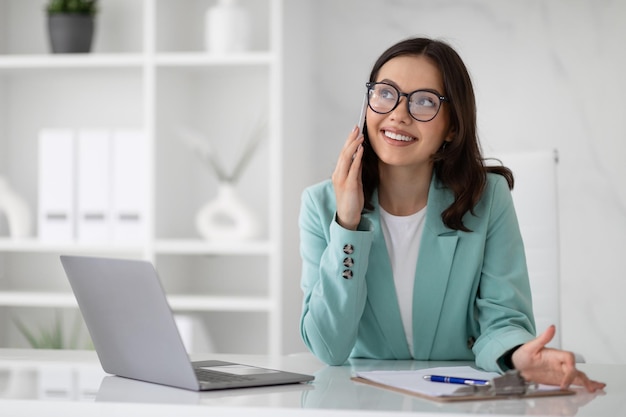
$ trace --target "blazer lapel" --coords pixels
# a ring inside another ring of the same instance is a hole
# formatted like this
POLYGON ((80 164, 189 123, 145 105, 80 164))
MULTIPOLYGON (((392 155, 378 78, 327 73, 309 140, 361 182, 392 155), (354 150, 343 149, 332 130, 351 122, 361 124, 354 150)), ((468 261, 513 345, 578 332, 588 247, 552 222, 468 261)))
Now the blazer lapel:
POLYGON ((458 240, 458 232, 445 226, 441 218, 441 213, 453 202, 453 197, 450 192, 440 186, 434 175, 429 192, 425 227, 420 246, 413 298, 414 358, 418 360, 427 360, 431 357, 431 353, 446 291, 452 264, 458 240))
POLYGON ((368 301, 381 329, 385 336, 386 343, 393 352, 396 358, 406 358, 411 356, 408 348, 400 314, 390 261, 383 233, 381 227, 377 193, 373 197, 375 209, 363 215, 373 224, 374 235, 370 259, 366 276, 368 301))

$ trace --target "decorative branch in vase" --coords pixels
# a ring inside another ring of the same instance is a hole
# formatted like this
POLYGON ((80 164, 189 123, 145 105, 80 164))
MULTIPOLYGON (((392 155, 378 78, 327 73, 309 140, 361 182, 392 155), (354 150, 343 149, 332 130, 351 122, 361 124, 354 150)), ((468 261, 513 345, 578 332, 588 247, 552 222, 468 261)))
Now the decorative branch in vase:
POLYGON ((260 227, 257 217, 253 211, 248 208, 236 193, 235 186, 250 161, 262 139, 267 123, 264 117, 254 126, 248 134, 243 149, 230 174, 225 170, 219 158, 207 138, 203 135, 189 129, 179 129, 179 135, 188 147, 213 171, 219 182, 217 197, 200 208, 196 216, 196 227, 199 234, 207 240, 244 240, 256 238, 260 232, 260 227))

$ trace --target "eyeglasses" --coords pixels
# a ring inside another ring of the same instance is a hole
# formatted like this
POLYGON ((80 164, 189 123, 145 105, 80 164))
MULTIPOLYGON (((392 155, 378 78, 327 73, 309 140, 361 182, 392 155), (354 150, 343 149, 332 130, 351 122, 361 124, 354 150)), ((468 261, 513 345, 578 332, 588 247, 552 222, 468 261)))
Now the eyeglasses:
POLYGON ((410 115, 416 120, 423 122, 428 122, 435 118, 439 111, 443 101, 448 101, 450 100, 433 90, 423 89, 414 91, 410 93, 402 93, 394 86, 390 84, 382 82, 367 82, 366 86, 368 90, 368 106, 375 112, 381 114, 386 114, 392 112, 398 105, 402 96, 407 97, 407 109, 410 115))

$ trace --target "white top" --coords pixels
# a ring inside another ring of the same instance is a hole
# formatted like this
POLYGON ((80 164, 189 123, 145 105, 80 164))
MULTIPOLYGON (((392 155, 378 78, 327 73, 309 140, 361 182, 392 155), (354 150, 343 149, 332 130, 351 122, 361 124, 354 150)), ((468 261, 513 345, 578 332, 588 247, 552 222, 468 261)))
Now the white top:
POLYGON ((407 216, 396 216, 389 213, 380 207, 381 225, 391 264, 402 321, 410 352, 413 353, 412 311, 413 305, 413 294, 416 268, 426 212, 426 207, 415 213, 407 216))

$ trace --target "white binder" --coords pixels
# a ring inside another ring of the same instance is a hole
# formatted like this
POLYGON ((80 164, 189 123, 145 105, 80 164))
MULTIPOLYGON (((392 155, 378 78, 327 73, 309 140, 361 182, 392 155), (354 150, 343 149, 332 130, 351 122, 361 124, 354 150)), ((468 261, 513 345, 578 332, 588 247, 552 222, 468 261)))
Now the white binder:
POLYGON ((135 243, 144 241, 147 237, 147 207, 148 183, 147 148, 146 137, 143 131, 126 129, 128 130, 114 130, 113 135, 113 236, 115 242, 124 243, 135 243))
POLYGON ((74 239, 74 224, 75 220, 74 201, 74 175, 75 171, 74 158, 74 135, 71 129, 42 129, 39 134, 39 144, 38 201, 38 235, 41 240, 50 241, 70 241, 74 239))
POLYGON ((112 212, 111 165, 111 143, 109 130, 79 130, 77 137, 77 194, 76 198, 77 206, 77 239, 82 242, 105 242, 111 240, 113 233, 111 216, 112 212))

